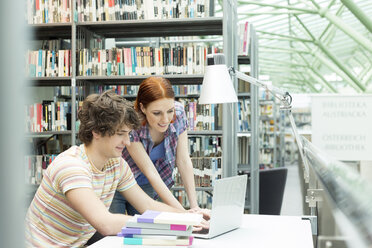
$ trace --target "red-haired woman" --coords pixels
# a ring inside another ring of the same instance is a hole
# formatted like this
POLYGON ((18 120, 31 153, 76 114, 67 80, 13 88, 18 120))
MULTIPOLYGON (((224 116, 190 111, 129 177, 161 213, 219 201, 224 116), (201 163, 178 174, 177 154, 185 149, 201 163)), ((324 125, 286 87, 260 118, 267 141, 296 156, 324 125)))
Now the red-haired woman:
MULTIPOLYGON (((193 168, 188 149, 187 120, 183 105, 175 101, 175 97, 173 89, 169 80, 161 77, 150 77, 141 82, 135 104, 135 108, 143 118, 143 122, 141 128, 132 132, 131 144, 127 146, 123 151, 123 157, 128 163, 138 183, 147 194, 154 198, 160 197, 162 201, 176 208, 183 209, 181 205, 172 194, 169 189, 173 186, 174 182, 172 178, 173 171, 176 165, 179 172, 186 190, 191 209, 195 210, 199 210, 196 197, 193 168)), ((114 213, 124 213, 126 210, 129 215, 137 213, 134 207, 129 204, 121 195, 116 193, 110 209, 114 213)))

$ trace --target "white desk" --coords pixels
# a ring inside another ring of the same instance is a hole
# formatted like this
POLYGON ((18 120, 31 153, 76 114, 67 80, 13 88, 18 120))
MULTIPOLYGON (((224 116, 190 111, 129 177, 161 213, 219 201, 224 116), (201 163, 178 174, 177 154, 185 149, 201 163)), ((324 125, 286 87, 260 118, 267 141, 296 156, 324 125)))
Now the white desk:
MULTIPOLYGON (((237 247, 252 248, 269 248, 273 247, 278 248, 313 248, 312 234, 310 221, 301 219, 301 217, 295 216, 280 216, 258 215, 244 215, 241 228, 235 230, 209 240, 195 239, 192 248, 205 248, 203 247, 224 248, 229 247, 233 248, 237 247)), ((123 243, 123 238, 112 236, 103 239, 88 247, 91 248, 120 248, 124 247, 123 243)), ((157 247, 155 246, 140 246, 128 245, 127 247, 135 248, 140 247, 142 248, 147 247, 157 247)))

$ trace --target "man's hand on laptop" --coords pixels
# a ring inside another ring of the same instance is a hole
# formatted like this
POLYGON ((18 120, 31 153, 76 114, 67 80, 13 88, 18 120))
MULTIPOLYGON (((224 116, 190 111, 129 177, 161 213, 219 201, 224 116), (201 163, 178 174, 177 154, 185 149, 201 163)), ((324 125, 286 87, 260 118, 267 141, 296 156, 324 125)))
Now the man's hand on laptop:
POLYGON ((204 218, 201 223, 198 225, 193 226, 193 233, 208 233, 209 231, 209 221, 206 221, 204 218))
POLYGON ((202 209, 197 206, 198 207, 191 208, 189 211, 189 212, 194 213, 202 214, 204 219, 208 221, 210 220, 210 212, 212 212, 208 209, 202 209))
POLYGON ((208 233, 209 231, 210 209, 202 209, 198 207, 195 207, 191 209, 190 208, 189 212, 194 213, 202 214, 203 215, 203 219, 200 225, 193 226, 193 233, 208 233))

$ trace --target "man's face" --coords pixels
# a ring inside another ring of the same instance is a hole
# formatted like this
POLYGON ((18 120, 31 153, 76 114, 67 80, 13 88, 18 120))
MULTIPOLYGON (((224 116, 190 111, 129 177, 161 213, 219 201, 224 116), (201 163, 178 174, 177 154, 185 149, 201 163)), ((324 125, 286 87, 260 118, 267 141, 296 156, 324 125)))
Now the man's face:
POLYGON ((100 149, 102 149, 103 153, 103 154, 107 159, 116 157, 120 157, 125 146, 130 144, 130 140, 129 136, 131 129, 124 125, 117 129, 116 133, 114 135, 110 136, 108 135, 104 136, 100 136, 98 140, 100 149))

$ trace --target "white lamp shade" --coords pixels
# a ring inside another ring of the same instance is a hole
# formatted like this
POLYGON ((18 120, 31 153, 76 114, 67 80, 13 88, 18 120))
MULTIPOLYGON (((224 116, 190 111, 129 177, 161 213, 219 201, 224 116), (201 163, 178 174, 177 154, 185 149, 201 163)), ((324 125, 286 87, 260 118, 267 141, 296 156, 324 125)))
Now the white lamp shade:
POLYGON ((205 73, 202 86, 199 100, 199 104, 208 104, 223 103, 227 103, 238 102, 237 96, 227 68, 225 64, 221 64, 217 65, 210 65, 205 67, 205 73))

